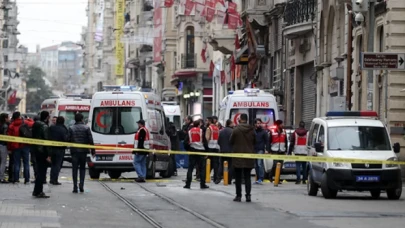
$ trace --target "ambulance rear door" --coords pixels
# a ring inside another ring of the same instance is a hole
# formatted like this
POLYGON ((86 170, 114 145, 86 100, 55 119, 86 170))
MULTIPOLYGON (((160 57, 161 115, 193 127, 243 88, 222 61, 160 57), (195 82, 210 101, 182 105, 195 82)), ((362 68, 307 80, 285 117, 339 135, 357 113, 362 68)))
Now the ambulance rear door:
MULTIPOLYGON (((100 92, 95 94, 92 101, 92 108, 90 112, 90 118, 89 124, 91 127, 93 138, 95 145, 99 146, 118 147, 118 137, 114 132, 113 128, 116 105, 118 99, 118 95, 113 93, 104 92, 100 92)), ((93 162, 112 162, 116 153, 116 150, 96 150, 96 156, 93 162)))

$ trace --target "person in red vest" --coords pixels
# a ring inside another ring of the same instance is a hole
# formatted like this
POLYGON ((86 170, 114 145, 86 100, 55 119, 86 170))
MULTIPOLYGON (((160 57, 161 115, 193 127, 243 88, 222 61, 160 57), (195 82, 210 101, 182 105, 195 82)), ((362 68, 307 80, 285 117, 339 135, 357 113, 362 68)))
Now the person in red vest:
MULTIPOLYGON (((294 132, 291 136, 290 142, 289 153, 290 155, 294 150, 294 154, 298 156, 307 156, 306 143, 307 145, 307 135, 308 131, 305 128, 305 122, 301 121, 300 120, 299 127, 294 132)), ((306 168, 307 162, 297 161, 296 162, 296 174, 297 178, 296 180, 296 184, 300 184, 301 182, 301 169, 302 171, 302 176, 303 174, 302 183, 306 184, 307 179, 307 175, 306 168)))
MULTIPOLYGON (((275 122, 276 126, 275 128, 271 128, 271 130, 269 133, 270 151, 271 154, 285 155, 287 152, 287 135, 285 130, 284 129, 283 122, 282 120, 278 120, 275 122)), ((272 183, 274 177, 277 165, 277 163, 281 163, 281 168, 283 165, 283 160, 274 160, 273 162, 273 166, 270 173, 270 180, 272 183)), ((282 170, 280 170, 281 174, 282 170)))
MULTIPOLYGON (((186 184, 183 188, 190 189, 191 185, 192 178, 192 174, 195 166, 198 164, 200 177, 200 188, 202 189, 206 189, 210 187, 206 185, 205 180, 205 159, 203 155, 189 155, 189 164, 187 173, 187 177, 186 184)), ((189 129, 188 136, 187 135, 185 141, 189 143, 190 149, 191 151, 198 152, 205 152, 204 141, 204 136, 203 131, 200 127, 200 122, 201 121, 197 120, 193 122, 193 128, 189 129)))
MULTIPOLYGON (((215 124, 214 119, 213 117, 208 117, 207 119, 209 124, 206 130, 205 136, 208 143, 208 151, 212 153, 218 153, 219 151, 218 139, 219 137, 219 129, 217 125, 215 124)), ((212 167, 214 171, 214 180, 215 184, 219 184, 221 180, 219 174, 219 165, 220 161, 219 157, 215 156, 209 157, 210 161, 211 160, 212 167)))
MULTIPOLYGON (((24 183, 27 184, 30 182, 30 166, 29 162, 30 146, 26 144, 19 143, 13 142, 8 142, 7 148, 11 153, 13 157, 14 167, 14 173, 13 183, 19 183, 19 177, 21 165, 21 160, 23 160, 24 174, 23 172, 24 178, 24 183)), ((7 134, 10 136, 23 137, 31 137, 22 135, 22 130, 30 131, 34 123, 32 119, 28 119, 24 120, 21 116, 21 113, 17 111, 13 113, 12 117, 12 121, 8 128, 7 134)))
MULTIPOLYGON (((141 119, 137 122, 139 128, 136 134, 135 135, 135 139, 134 148, 139 149, 143 149, 147 150, 150 149, 150 137, 149 132, 145 126, 145 121, 141 119)), ((146 164, 147 152, 145 152, 137 150, 135 153, 133 164, 136 172, 138 176, 139 177, 134 180, 137 182, 145 182, 147 171, 146 164)))

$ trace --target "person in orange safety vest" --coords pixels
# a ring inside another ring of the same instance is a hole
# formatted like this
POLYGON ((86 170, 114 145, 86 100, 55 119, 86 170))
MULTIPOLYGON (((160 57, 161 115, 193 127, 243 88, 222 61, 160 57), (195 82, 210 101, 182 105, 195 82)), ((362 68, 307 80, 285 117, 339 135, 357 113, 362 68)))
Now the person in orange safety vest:
MULTIPOLYGON (((271 128, 271 130, 269 133, 270 153, 275 154, 286 154, 287 152, 287 142, 288 144, 286 131, 284 129, 283 122, 282 120, 278 120, 275 122, 276 126, 275 128, 271 128)), ((270 180, 272 183, 274 177, 277 165, 277 163, 281 163, 281 168, 283 165, 283 160, 275 160, 274 159, 272 168, 270 174, 270 180)), ((281 174, 282 170, 280 170, 281 174)))
MULTIPOLYGON (((294 132, 291 136, 290 141, 289 154, 291 154, 294 150, 294 154, 298 156, 307 156, 307 149, 306 151, 307 139, 308 132, 305 128, 305 122, 301 121, 300 120, 299 127, 294 132)), ((307 177, 307 172, 306 170, 307 166, 307 162, 297 161, 296 162, 296 184, 300 184, 301 182, 301 171, 302 173, 303 178, 302 179, 302 183, 306 185, 307 177)))
MULTIPOLYGON (((200 179, 200 188, 203 189, 210 188, 206 185, 205 180, 205 160, 204 155, 189 155, 189 163, 188 167, 186 185, 183 187, 190 190, 192 178, 192 174, 195 166, 198 164, 200 179)), ((198 152, 205 152, 204 141, 204 136, 203 131, 200 127, 200 122, 201 121, 197 120, 193 122, 193 128, 192 128, 188 131, 188 135, 186 137, 185 141, 188 142, 190 147, 191 151, 198 152)))
MULTIPOLYGON (((219 129, 217 125, 216 125, 214 121, 214 117, 208 117, 207 119, 209 124, 206 130, 206 132, 205 136, 208 143, 208 148, 209 152, 216 153, 220 152, 219 151, 219 146, 218 142, 219 134, 219 129)), ((215 184, 219 184, 221 180, 219 173, 220 163, 220 157, 216 157, 212 156, 214 157, 209 157, 210 160, 214 171, 214 177, 213 177, 215 184)))

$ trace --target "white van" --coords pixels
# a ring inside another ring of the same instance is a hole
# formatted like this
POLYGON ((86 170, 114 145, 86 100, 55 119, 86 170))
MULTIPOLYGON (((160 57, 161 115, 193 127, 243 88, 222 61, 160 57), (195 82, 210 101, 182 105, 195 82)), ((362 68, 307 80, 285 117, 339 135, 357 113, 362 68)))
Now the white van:
MULTIPOLYGON (((51 118, 54 116, 61 116, 65 118, 65 126, 68 127, 75 124, 75 113, 79 113, 83 114, 84 118, 84 122, 87 123, 91 104, 91 99, 82 99, 79 94, 78 96, 68 97, 55 97, 44 100, 41 105, 41 111, 49 111, 51 118)), ((64 161, 71 162, 70 149, 66 149, 64 157, 64 161)))
POLYGON ((277 102, 275 96, 271 94, 256 88, 247 88, 243 90, 231 91, 222 101, 220 105, 220 113, 218 119, 225 124, 227 119, 231 119, 237 125, 240 114, 248 114, 248 123, 253 125, 254 119, 259 118, 263 121, 264 129, 268 126, 273 126, 278 117, 279 119, 277 102))
MULTIPOLYGON (((150 133, 150 144, 151 150, 170 150, 170 140, 165 131, 165 115, 160 100, 159 96, 151 92, 143 92, 138 90, 133 86, 104 86, 107 91, 97 92, 93 95, 88 125, 91 129, 95 145, 113 147, 128 148, 128 150, 96 150, 96 157, 91 157, 88 163, 90 176, 95 179, 99 178, 101 171, 108 172, 109 176, 114 179, 119 178, 122 172, 127 172, 134 171, 132 148, 134 148, 134 140, 135 134, 138 130, 138 126, 137 121, 141 119, 145 120, 146 126, 150 133)), ((174 165, 169 154, 149 153, 147 161, 147 178, 154 178, 157 171, 162 177, 170 177, 173 173, 174 165)))
MULTIPOLYGON (((400 146, 398 142, 392 146, 389 135, 385 126, 377 117, 377 113, 372 111, 358 112, 328 112, 325 117, 317 118, 313 120, 308 136, 307 145, 308 155, 330 158, 339 158, 398 161, 397 155, 400 150, 400 146)), ((316 196, 320 186, 324 198, 335 198, 339 190, 360 191, 370 191, 372 198, 379 198, 382 190, 386 192, 389 199, 397 199, 401 198, 402 188, 401 171, 399 165, 385 164, 363 164, 357 163, 325 162, 309 162, 309 167, 307 187, 309 195, 316 196)))
POLYGON ((173 122, 177 130, 180 131, 182 126, 183 119, 181 113, 180 106, 175 102, 162 102, 163 109, 166 116, 169 120, 169 122, 173 122))

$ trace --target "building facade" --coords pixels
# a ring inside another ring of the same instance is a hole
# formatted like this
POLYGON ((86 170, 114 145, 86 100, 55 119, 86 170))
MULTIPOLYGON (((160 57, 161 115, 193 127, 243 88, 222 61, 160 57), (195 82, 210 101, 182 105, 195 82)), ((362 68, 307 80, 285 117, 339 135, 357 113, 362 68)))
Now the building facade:
POLYGON ((7 0, 3 0, 0 9, 3 15, 2 20, 2 30, 0 35, 2 48, 1 51, 1 57, 2 73, 0 74, 2 86, 1 91, 1 109, 8 112, 17 110, 25 112, 25 96, 26 96, 24 75, 22 73, 27 55, 27 48, 23 46, 19 45, 18 35, 20 35, 18 28, 19 21, 18 20, 18 8, 16 2, 12 2, 7 0))

